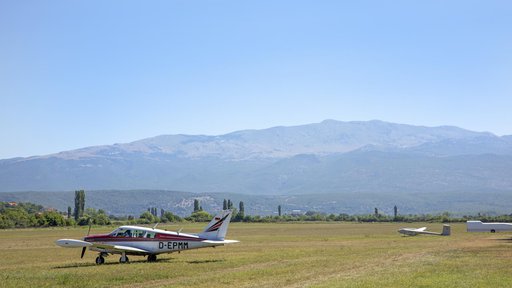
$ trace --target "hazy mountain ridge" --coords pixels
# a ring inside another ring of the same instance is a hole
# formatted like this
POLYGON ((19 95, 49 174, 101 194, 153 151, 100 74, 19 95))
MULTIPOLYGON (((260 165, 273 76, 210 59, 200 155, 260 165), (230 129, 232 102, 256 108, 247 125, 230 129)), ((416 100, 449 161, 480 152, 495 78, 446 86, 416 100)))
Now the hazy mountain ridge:
POLYGON ((93 189, 167 189, 188 191, 225 192, 256 194, 308 194, 354 192, 409 192, 426 193, 472 189, 495 189, 512 191, 512 136, 498 136, 485 132, 474 132, 451 126, 429 127, 389 123, 380 121, 350 122, 327 120, 320 123, 289 127, 276 127, 260 130, 245 130, 217 136, 193 135, 164 135, 128 143, 90 147, 43 156, 0 160, 0 191, 54 190, 93 189))
POLYGON ((37 156, 26 158, 15 158, 10 160, 21 161, 54 157, 65 159, 75 159, 105 157, 121 157, 125 154, 141 154, 149 156, 153 154, 169 154, 186 158, 194 158, 213 157, 234 160, 244 160, 255 157, 270 158, 282 158, 300 154, 313 154, 324 155, 349 152, 369 145, 377 147, 401 149, 447 141, 469 141, 480 139, 496 146, 507 146, 506 153, 512 153, 510 147, 512 136, 499 137, 487 132, 475 132, 451 126, 429 127, 390 123, 376 120, 364 122, 360 121, 346 122, 331 120, 326 120, 320 123, 287 127, 282 126, 259 130, 243 130, 217 136, 195 135, 163 135, 123 144, 106 145, 83 148, 44 156, 37 156))

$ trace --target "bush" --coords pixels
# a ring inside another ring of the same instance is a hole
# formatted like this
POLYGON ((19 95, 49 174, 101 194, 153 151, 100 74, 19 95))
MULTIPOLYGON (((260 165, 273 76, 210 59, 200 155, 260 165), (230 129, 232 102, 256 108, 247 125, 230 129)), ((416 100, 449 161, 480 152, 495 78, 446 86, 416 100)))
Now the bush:
POLYGON ((31 215, 25 210, 20 207, 15 207, 17 208, 10 208, 5 210, 3 214, 3 216, 9 221, 7 222, 12 222, 14 223, 14 227, 19 228, 30 227, 35 226, 38 222, 34 214, 31 215))
POLYGON ((93 223, 97 225, 110 225, 111 223, 111 221, 108 216, 104 213, 97 213, 92 219, 93 223))
POLYGON ((76 224, 75 220, 72 218, 66 218, 65 221, 65 226, 75 226, 76 224))
POLYGON ((81 226, 85 226, 89 225, 89 218, 85 217, 82 217, 78 219, 77 224, 77 225, 81 226))
POLYGON ((137 222, 137 223, 141 224, 145 224, 154 223, 158 222, 158 218, 156 217, 148 211, 145 211, 145 212, 141 214, 137 222))
POLYGON ((212 217, 208 212, 202 210, 198 210, 200 211, 193 212, 190 216, 186 218, 186 220, 196 222, 208 222, 210 221, 212 217))
POLYGON ((162 216, 161 221, 165 223, 166 222, 181 222, 182 220, 182 218, 170 212, 166 212, 163 214, 163 218, 162 216))
POLYGON ((43 226, 52 226, 50 227, 59 226, 64 226, 65 222, 64 217, 59 213, 55 211, 47 211, 42 214, 42 218, 44 221, 44 225, 40 225, 43 226))

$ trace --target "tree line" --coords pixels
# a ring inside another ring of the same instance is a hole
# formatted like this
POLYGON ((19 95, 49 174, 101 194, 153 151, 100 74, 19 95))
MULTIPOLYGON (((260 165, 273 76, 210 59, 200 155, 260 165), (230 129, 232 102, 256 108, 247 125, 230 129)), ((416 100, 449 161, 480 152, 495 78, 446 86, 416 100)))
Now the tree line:
MULTIPOLYGON (((138 217, 130 216, 120 216, 108 215, 103 209, 85 208, 85 190, 76 190, 75 194, 74 209, 68 206, 67 212, 60 212, 54 209, 46 209, 40 205, 29 203, 0 202, 0 229, 13 228, 88 225, 90 224, 101 225, 146 224, 188 221, 189 222, 209 222, 213 216, 203 210, 199 199, 194 199, 193 210, 189 216, 183 218, 169 211, 156 207, 149 207, 138 217)), ((456 217, 447 212, 436 214, 417 214, 399 215, 397 206, 393 207, 393 215, 382 215, 376 207, 371 214, 350 215, 345 213, 337 214, 330 214, 313 211, 308 211, 304 213, 283 213, 281 205, 277 206, 277 215, 270 216, 246 215, 244 201, 239 201, 237 209, 232 199, 223 199, 223 210, 229 209, 233 211, 232 222, 282 222, 305 221, 336 221, 359 222, 463 222, 476 219, 486 222, 512 222, 512 214, 495 216, 481 215, 456 217)))
POLYGON ((40 205, 28 203, 0 202, 0 229, 13 228, 41 227, 58 226, 73 226, 75 222, 64 218, 62 214, 55 210, 49 210, 40 205))

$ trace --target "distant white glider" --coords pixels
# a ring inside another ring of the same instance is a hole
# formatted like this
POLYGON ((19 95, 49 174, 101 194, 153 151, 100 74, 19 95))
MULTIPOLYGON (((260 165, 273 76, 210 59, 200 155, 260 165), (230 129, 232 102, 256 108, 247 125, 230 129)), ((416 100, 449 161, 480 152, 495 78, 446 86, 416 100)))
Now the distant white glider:
POLYGON ((445 224, 444 223, 442 232, 440 233, 435 232, 427 231, 427 227, 415 228, 401 228, 397 231, 401 234, 409 236, 415 236, 421 234, 430 235, 445 236, 449 236, 451 233, 451 229, 450 225, 445 224))

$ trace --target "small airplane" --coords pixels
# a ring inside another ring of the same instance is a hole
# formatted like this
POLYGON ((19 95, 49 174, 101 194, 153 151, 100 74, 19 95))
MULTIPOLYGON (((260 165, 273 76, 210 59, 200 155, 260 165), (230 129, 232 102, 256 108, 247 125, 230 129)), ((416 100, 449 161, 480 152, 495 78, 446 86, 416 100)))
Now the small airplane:
POLYGON ((225 244, 237 243, 237 240, 226 240, 225 237, 232 214, 232 210, 224 210, 215 216, 202 232, 197 234, 191 234, 181 233, 181 228, 178 232, 156 229, 157 224, 152 228, 136 226, 121 226, 108 234, 92 235, 84 237, 83 240, 69 239, 60 239, 55 242, 58 246, 69 248, 82 248, 81 259, 87 249, 100 253, 96 260, 96 264, 103 264, 106 260, 103 258, 111 254, 121 254, 119 261, 121 263, 129 263, 128 255, 147 256, 147 262, 155 262, 158 254, 166 253, 179 252, 185 250, 221 246, 225 244))
POLYGON ((451 233, 451 229, 450 225, 445 224, 444 223, 442 232, 440 233, 435 232, 427 231, 427 227, 415 228, 401 228, 397 231, 401 234, 403 234, 409 236, 415 236, 419 234, 433 235, 442 236, 449 236, 451 233))

